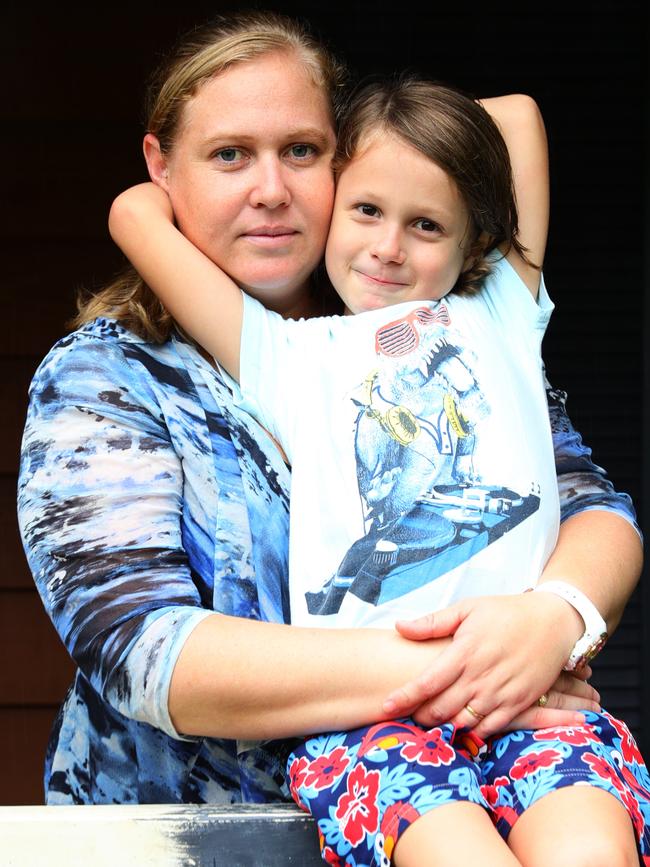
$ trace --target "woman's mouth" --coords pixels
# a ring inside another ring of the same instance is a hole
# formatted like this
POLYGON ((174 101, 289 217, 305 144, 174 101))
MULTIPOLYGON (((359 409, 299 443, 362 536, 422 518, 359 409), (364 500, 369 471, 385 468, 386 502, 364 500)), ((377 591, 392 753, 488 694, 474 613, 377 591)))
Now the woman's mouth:
POLYGON ((278 225, 265 225, 250 229, 242 233, 242 237, 254 244, 266 248, 280 248, 290 243, 300 233, 293 227, 278 225))

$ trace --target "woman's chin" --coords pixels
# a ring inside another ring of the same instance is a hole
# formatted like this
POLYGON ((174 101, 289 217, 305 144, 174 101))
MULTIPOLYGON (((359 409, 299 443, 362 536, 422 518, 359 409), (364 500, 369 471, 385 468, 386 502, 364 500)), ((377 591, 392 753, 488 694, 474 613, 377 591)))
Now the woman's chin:
POLYGON ((285 317, 295 318, 306 317, 313 315, 312 305, 313 299, 309 287, 309 281, 306 277, 290 279, 288 275, 286 279, 270 280, 239 284, 245 292, 257 300, 267 308, 279 313, 285 317))

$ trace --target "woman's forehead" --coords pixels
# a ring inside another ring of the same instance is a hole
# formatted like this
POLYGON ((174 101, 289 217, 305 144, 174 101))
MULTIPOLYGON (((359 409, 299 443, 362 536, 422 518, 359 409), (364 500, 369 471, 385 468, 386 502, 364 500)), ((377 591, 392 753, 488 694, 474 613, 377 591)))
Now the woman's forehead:
POLYGON ((332 131, 331 110, 327 90, 315 82, 313 74, 295 53, 275 52, 235 64, 204 82, 184 107, 179 133, 190 129, 204 136, 243 134, 254 136, 268 127, 286 124, 293 128, 312 128, 328 136, 332 131))

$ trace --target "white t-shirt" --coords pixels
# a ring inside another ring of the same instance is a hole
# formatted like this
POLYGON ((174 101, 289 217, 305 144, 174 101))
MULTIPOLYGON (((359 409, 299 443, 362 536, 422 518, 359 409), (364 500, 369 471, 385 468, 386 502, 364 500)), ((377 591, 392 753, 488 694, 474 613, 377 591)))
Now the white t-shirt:
POLYGON ((541 364, 541 342, 553 307, 542 284, 537 304, 508 261, 499 258, 479 295, 468 297, 452 294, 437 302, 410 302, 358 315, 287 321, 245 296, 240 373, 241 401, 282 443, 292 467, 290 543, 290 583, 292 623, 321 626, 388 626, 399 617, 411 617, 442 608, 464 596, 520 592, 535 584, 556 542, 559 519, 557 482, 541 364))

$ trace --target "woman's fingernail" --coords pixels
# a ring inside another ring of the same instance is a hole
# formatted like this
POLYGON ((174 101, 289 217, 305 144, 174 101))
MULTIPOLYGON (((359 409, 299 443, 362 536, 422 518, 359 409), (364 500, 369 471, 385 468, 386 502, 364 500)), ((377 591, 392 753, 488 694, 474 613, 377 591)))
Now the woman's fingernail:
POLYGON ((397 708, 396 702, 392 699, 387 699, 382 706, 385 713, 391 713, 397 708))

